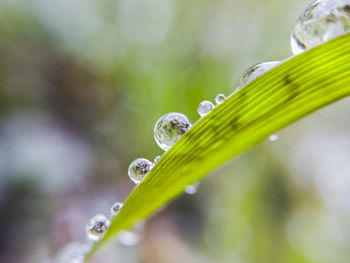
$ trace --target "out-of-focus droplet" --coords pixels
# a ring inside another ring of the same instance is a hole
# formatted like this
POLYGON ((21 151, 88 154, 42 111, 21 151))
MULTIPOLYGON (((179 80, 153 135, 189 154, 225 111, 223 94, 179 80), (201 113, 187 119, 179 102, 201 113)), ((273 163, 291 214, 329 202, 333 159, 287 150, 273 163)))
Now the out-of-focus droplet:
POLYGON ((116 216, 119 212, 123 206, 123 203, 119 202, 117 202, 113 204, 110 209, 110 213, 112 217, 116 216))
POLYGON ((279 135, 277 134, 273 134, 269 136, 269 140, 272 141, 277 141, 279 139, 279 135))
POLYGON ((83 263, 85 259, 85 255, 87 254, 90 249, 90 246, 86 244, 76 243, 75 242, 67 245, 60 250, 53 261, 55 263, 83 263))
POLYGON ((192 184, 194 185, 190 185, 186 186, 185 190, 185 194, 186 193, 190 195, 192 195, 196 193, 198 189, 198 186, 200 185, 196 184, 192 184))
POLYGON ((103 235, 106 231, 110 224, 110 220, 104 215, 102 214, 98 214, 90 218, 86 226, 86 235, 89 240, 94 242, 99 240, 103 235))
POLYGON ((188 119, 184 114, 178 113, 168 113, 160 118, 156 123, 154 129, 154 137, 159 147, 166 151, 170 149, 192 126, 192 125, 188 119))
POLYGON ((142 222, 133 227, 133 229, 131 230, 120 231, 118 235, 118 239, 120 243, 126 246, 133 246, 137 245, 142 238, 144 234, 144 223, 142 222))
POLYGON ((131 231, 120 231, 118 235, 118 239, 120 243, 126 246, 134 246, 138 243, 140 239, 138 235, 138 234, 135 233, 131 231))
POLYGON ((152 162, 146 159, 142 158, 139 158, 135 160, 129 165, 128 172, 129 177, 135 184, 139 184, 147 174, 152 168, 154 165, 152 162))
POLYGON ((238 86, 235 92, 239 90, 250 83, 250 82, 254 80, 258 77, 270 70, 283 62, 279 61, 267 61, 269 62, 265 62, 257 64, 248 69, 242 76, 238 82, 238 86))
POLYGON ((310 48, 314 47, 334 38, 343 34, 350 32, 350 0, 317 0, 307 7, 303 14, 299 18, 295 26, 291 36, 291 46, 293 54, 297 55, 310 48))
POLYGON ((226 98, 224 94, 218 94, 215 99, 216 104, 218 105, 222 103, 226 98))
POLYGON ((199 105, 199 106, 197 110, 200 116, 202 117, 209 113, 213 108, 214 110, 214 104, 209 101, 202 101, 199 105))
POLYGON ((155 164, 160 160, 162 156, 159 155, 155 157, 154 160, 154 164, 155 164))

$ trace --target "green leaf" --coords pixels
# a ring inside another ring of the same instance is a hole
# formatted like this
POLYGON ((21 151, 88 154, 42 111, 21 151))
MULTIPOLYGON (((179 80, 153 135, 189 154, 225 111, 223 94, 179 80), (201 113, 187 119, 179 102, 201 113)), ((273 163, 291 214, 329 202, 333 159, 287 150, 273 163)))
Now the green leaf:
POLYGON ((198 122, 167 152, 138 186, 131 192, 119 214, 114 218, 106 234, 102 240, 95 244, 88 258, 103 244, 117 235, 118 231, 131 228, 134 224, 146 218, 175 197, 183 192, 186 186, 192 184, 235 156, 254 146, 279 130, 307 115, 327 105, 350 95, 350 34, 347 34, 317 47, 292 58, 264 74, 230 97, 198 122))

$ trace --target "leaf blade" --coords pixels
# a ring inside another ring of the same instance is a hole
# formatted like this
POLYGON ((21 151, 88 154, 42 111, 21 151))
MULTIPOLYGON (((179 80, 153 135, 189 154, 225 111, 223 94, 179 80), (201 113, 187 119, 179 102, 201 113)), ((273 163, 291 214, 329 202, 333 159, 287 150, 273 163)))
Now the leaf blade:
POLYGON ((182 192, 186 186, 198 180, 233 157, 254 146, 265 139, 270 135, 303 117, 325 106, 350 95, 350 34, 347 34, 290 59, 256 79, 222 103, 194 125, 163 157, 155 166, 141 184, 134 189, 125 202, 123 208, 113 221, 102 241, 96 244, 87 258, 91 257, 98 247, 115 236, 118 231, 129 228, 138 221, 145 218, 182 192))

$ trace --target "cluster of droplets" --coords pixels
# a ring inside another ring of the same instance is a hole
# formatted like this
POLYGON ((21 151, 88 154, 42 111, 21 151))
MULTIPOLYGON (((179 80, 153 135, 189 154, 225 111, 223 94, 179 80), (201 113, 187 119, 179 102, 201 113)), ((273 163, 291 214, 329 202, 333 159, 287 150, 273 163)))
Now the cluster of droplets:
MULTIPOLYGON (((306 50, 316 46, 343 34, 350 32, 350 0, 316 0, 311 4, 299 18, 291 36, 291 48, 294 55, 298 55, 306 50)), ((184 114, 172 112, 164 115, 156 123, 154 129, 154 137, 158 145, 162 150, 167 151, 193 126, 184 114)), ((88 222, 86 226, 86 235, 88 240, 93 243, 101 239, 110 225, 110 220, 117 215, 124 205, 118 201, 110 209, 110 217, 100 214, 93 216, 88 222)), ((81 263, 85 261, 85 256, 91 248, 91 244, 72 243, 61 250, 53 262, 56 263, 81 263)), ((279 65, 282 61, 270 61, 257 64, 246 70, 239 80, 234 93, 238 91, 263 74, 279 65)), ((136 184, 140 184, 156 163, 163 157, 159 155, 154 158, 154 163, 144 158, 139 158, 131 162, 128 171, 129 178, 136 184)), ((120 241, 126 245, 133 245, 137 243, 139 237, 136 233, 129 231, 121 231, 119 235, 120 241)), ((211 101, 202 101, 197 110, 201 118, 205 116, 216 107, 211 101)), ((185 192, 189 194, 197 193, 198 184, 196 185, 189 185, 185 188, 185 192)), ((216 106, 224 102, 226 98, 224 94, 220 94, 215 97, 216 106)), ((273 134, 268 138, 272 141, 278 140, 278 134, 273 134)))
MULTIPOLYGON (((215 108, 215 105, 211 102, 206 100, 201 102, 200 102, 199 106, 197 110, 197 111, 201 118, 208 114, 211 110, 215 108)), ((224 94, 218 94, 215 99, 216 104, 218 105, 222 103, 226 98, 224 94)))
MULTIPOLYGON (((341 35, 350 32, 350 0, 316 0, 310 4, 298 19, 291 36, 291 47, 293 55, 297 55, 309 49, 341 35)), ((238 86, 235 91, 239 90, 261 75, 275 67, 281 63, 280 61, 271 61, 269 62, 264 62, 253 66, 246 71, 240 79, 238 83, 238 86)))
MULTIPOLYGON (((117 215, 123 207, 123 203, 117 202, 112 205, 110 209, 110 213, 109 217, 103 214, 97 214, 91 217, 87 222, 85 231, 86 235, 87 243, 81 243, 73 242, 67 245, 58 252, 56 256, 53 260, 48 262, 57 263, 81 263, 85 262, 86 255, 89 253, 92 247, 92 244, 98 241, 103 237, 111 223, 111 219, 117 215)), ((130 245, 130 241, 128 242, 125 241, 126 238, 122 236, 118 239, 121 243, 126 245, 130 245)), ((137 233, 129 231, 123 231, 129 233, 129 236, 133 234, 133 240, 137 240, 137 233)), ((133 242, 134 245, 138 242, 133 242)))
POLYGON ((103 214, 98 214, 90 218, 86 226, 86 235, 87 239, 91 242, 96 242, 100 240, 104 235, 110 225, 111 221, 111 219, 117 215, 123 207, 123 203, 119 202, 115 202, 110 208, 109 218, 103 214))
MULTIPOLYGON (((344 33, 350 32, 350 0, 316 0, 309 6, 298 20, 291 37, 291 46, 293 54, 296 55, 308 49, 320 44, 344 33)), ((156 123, 154 129, 154 138, 159 147, 167 152, 193 125, 184 114, 172 112, 162 116, 156 123)), ((282 63, 282 61, 268 61, 251 66, 241 77, 238 82, 234 93, 238 91, 265 73, 282 63)), ((142 158, 137 159, 132 162, 129 167, 128 174, 130 178, 135 184, 139 184, 145 177, 156 163, 162 158, 158 156, 154 159, 154 163, 146 159, 142 158)), ((201 119, 205 116, 217 106, 224 102, 226 98, 224 94, 218 94, 215 99, 216 105, 207 100, 200 102, 197 111, 201 119)), ((272 134, 269 138, 272 142, 278 140, 278 135, 272 134)))
MULTIPOLYGON (((293 55, 297 55, 307 50, 346 33, 350 33, 350 0, 316 0, 310 4, 298 19, 291 36, 291 48, 293 55)), ((239 80, 234 93, 241 89, 260 76, 275 67, 282 63, 282 61, 270 61, 261 63, 255 65, 246 70, 239 80)), ((276 134, 273 134, 269 136, 269 141, 276 141, 280 137, 276 134)))

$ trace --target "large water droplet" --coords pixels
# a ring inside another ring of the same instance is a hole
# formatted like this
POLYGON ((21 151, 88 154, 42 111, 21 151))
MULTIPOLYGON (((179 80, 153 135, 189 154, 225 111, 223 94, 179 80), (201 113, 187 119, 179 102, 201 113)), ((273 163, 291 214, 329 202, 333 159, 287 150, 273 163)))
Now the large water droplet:
POLYGON ((299 54, 308 49, 316 46, 343 34, 350 32, 350 0, 317 0, 307 7, 303 14, 299 18, 292 33, 291 40, 291 46, 293 54, 295 55, 299 54))
POLYGON ((129 165, 128 172, 129 177, 135 184, 139 184, 147 174, 152 168, 154 165, 153 163, 146 159, 142 158, 139 158, 135 160, 129 165))
POLYGON ((119 202, 117 202, 113 204, 110 209, 110 213, 112 217, 116 216, 119 212, 123 206, 123 203, 119 202))
POLYGON ((76 243, 70 243, 61 249, 58 253, 53 261, 55 263, 83 263, 85 259, 85 255, 89 252, 90 246, 86 244, 76 243))
POLYGON ((215 99, 216 104, 218 105, 222 103, 226 98, 224 94, 218 94, 215 99))
POLYGON ((267 61, 269 62, 265 62, 257 64, 249 68, 242 76, 238 82, 238 86, 236 90, 237 91, 239 90, 250 83, 250 82, 254 80, 258 77, 270 70, 283 62, 279 61, 267 61))
POLYGON ((160 118, 156 123, 154 129, 154 137, 157 143, 163 150, 167 151, 190 129, 192 125, 188 119, 184 114, 178 113, 168 113, 160 118))
POLYGON ((199 106, 197 110, 200 116, 202 117, 209 113, 213 108, 214 110, 214 104, 209 101, 202 101, 199 105, 199 106))
POLYGON ((86 226, 86 235, 89 240, 94 242, 99 240, 103 235, 109 226, 110 225, 110 221, 105 215, 101 214, 98 214, 90 218, 86 226))

